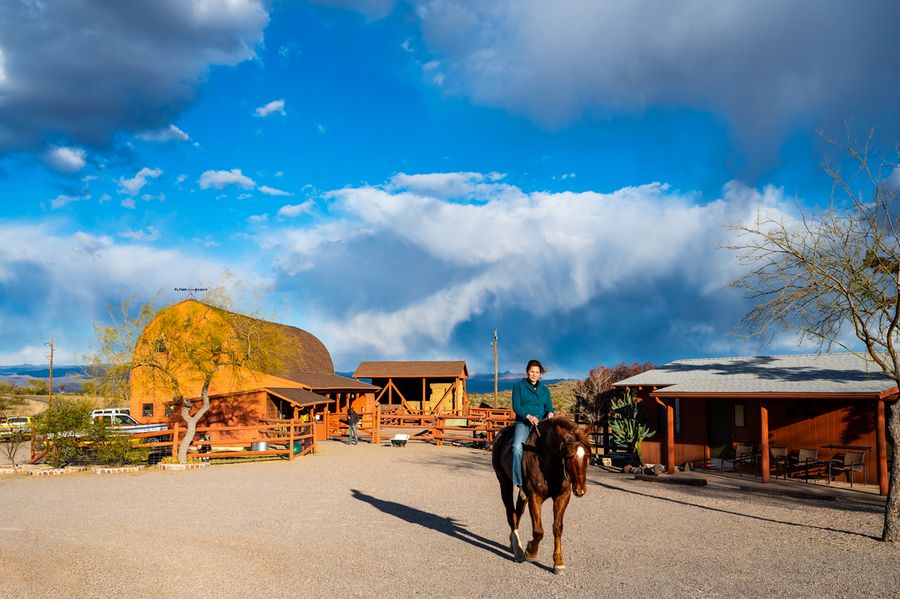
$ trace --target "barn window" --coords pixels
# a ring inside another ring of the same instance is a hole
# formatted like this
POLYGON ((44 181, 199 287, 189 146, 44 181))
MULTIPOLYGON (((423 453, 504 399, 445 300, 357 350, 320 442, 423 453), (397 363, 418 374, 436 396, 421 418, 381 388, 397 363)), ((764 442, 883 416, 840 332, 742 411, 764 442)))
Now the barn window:
POLYGON ((745 427, 744 408, 744 404, 734 404, 734 427, 745 427))
POLYGON ((167 417, 171 416, 174 412, 174 408, 173 404, 168 404, 165 406, 164 415, 167 417))
POLYGON ((154 408, 153 403, 142 403, 142 417, 153 417, 154 408))

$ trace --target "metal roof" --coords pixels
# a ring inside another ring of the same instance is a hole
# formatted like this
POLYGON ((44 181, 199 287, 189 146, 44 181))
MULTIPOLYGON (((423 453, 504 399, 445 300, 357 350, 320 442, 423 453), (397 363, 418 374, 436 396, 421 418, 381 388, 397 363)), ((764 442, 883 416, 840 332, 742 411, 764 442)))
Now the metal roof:
POLYGON ((363 392, 380 390, 380 387, 349 378, 338 375, 330 374, 300 372, 292 375, 292 380, 307 386, 316 391, 358 391, 363 392))
POLYGON ((327 403, 331 401, 327 398, 307 390, 298 388, 265 388, 265 391, 273 395, 275 395, 293 403, 300 405, 310 405, 327 403))
POLYGON ((354 378, 425 378, 429 377, 464 378, 468 377, 465 361, 390 361, 374 362, 370 361, 360 363, 353 375, 354 378))
POLYGON ((894 381, 884 375, 875 363, 848 352, 693 359, 677 360, 615 383, 616 387, 633 386, 663 387, 654 393, 660 395, 697 394, 724 395, 756 393, 761 394, 858 394, 881 395, 896 389, 894 381))

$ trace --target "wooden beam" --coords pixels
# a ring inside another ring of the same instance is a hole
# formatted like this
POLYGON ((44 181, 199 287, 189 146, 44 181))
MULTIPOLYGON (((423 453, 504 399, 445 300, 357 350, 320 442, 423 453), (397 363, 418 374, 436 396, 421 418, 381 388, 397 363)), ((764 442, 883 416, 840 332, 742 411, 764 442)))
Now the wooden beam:
POLYGON ((448 395, 454 388, 452 385, 447 388, 439 401, 432 409, 430 413, 435 414, 439 412, 439 409, 444 401, 448 395))
POLYGON ((761 466, 761 481, 764 483, 770 483, 769 444, 769 436, 768 409, 761 401, 760 406, 761 438, 760 446, 761 466))
POLYGON ((676 473, 675 454, 675 438, 674 415, 674 406, 672 405, 666 404, 667 424, 667 454, 666 458, 667 464, 667 473, 672 474, 676 473))
MULTIPOLYGON (((885 400, 881 399, 876 400, 876 445, 877 475, 880 495, 887 496, 889 481, 887 467, 887 459, 885 409, 885 400)), ((900 409, 900 405, 893 407, 893 409, 900 409)))

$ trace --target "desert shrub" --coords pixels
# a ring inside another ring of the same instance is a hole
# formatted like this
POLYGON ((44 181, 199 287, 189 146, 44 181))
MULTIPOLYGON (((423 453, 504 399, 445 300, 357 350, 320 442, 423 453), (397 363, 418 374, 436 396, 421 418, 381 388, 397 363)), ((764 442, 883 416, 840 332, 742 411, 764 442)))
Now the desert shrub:
POLYGON ((92 403, 85 401, 71 401, 63 402, 57 401, 36 418, 34 427, 37 434, 47 436, 45 441, 48 452, 45 457, 46 462, 55 467, 62 467, 77 461, 83 456, 82 441, 80 437, 91 427, 90 415, 93 408, 92 403))
POLYGON ((92 461, 103 465, 118 466, 147 462, 149 455, 149 449, 136 446, 130 435, 109 428, 105 422, 99 421, 92 425, 87 441, 92 461))

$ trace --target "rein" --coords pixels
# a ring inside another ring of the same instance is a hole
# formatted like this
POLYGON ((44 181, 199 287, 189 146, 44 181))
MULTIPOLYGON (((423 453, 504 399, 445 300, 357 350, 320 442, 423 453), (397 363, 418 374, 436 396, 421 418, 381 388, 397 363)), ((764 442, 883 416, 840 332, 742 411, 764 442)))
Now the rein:
MULTIPOLYGON (((560 462, 563 473, 564 479, 571 484, 571 480, 565 462, 565 456, 560 454, 560 462)), ((544 447, 545 451, 548 451, 549 449, 542 436, 538 425, 534 425, 533 428, 536 434, 536 437, 540 445, 544 447)))

